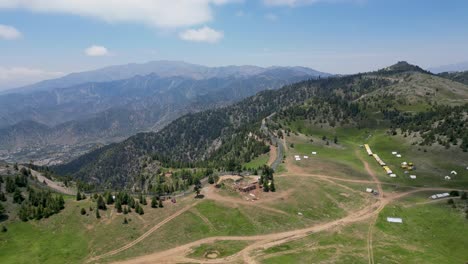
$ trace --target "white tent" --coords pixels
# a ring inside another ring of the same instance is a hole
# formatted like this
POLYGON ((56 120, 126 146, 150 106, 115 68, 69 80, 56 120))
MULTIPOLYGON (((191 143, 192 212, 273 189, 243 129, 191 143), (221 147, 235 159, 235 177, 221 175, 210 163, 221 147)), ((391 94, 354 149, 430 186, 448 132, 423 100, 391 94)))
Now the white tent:
POLYGON ((394 152, 393 150, 392 155, 397 155, 398 154, 395 150, 394 152))
POLYGON ((302 159, 300 158, 295 158, 296 161, 300 161, 302 159))
POLYGON ((393 173, 389 175, 390 177, 395 178, 396 176, 397 175, 393 173))
POLYGON ((443 177, 446 179, 444 180, 451 180, 451 178, 452 177, 448 176, 443 177))
POLYGON ((401 158, 403 156, 401 154, 397 154, 396 157, 401 158))
POLYGON ((369 188, 366 188, 366 192, 371 193, 373 192, 373 189, 369 188))
POLYGON ((308 156, 304 156, 304 159, 308 159, 309 157, 308 156))
POLYGON ((387 217, 387 221, 393 223, 402 223, 402 221, 403 223, 402 218, 387 217))
POLYGON ((317 155, 317 152, 312 152, 312 155, 317 155))
POLYGON ((456 175, 457 175, 457 172, 453 170, 452 169, 451 174, 456 175))
POLYGON ((417 178, 416 175, 410 175, 411 180, 412 179, 416 179, 417 178))

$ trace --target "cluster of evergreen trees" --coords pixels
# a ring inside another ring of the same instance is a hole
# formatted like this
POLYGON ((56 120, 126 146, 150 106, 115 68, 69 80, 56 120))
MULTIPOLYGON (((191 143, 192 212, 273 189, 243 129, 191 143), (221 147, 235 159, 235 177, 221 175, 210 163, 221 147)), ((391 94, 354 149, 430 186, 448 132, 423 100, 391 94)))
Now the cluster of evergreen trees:
MULTIPOLYGON (((144 215, 144 207, 148 204, 146 196, 140 193, 137 200, 131 195, 128 192, 122 191, 115 194, 111 192, 106 192, 101 195, 96 193, 91 197, 96 203, 96 218, 101 218, 99 210, 107 210, 108 205, 114 205, 117 212, 125 214, 131 213, 133 209, 137 214, 144 215)), ((164 207, 162 200, 159 196, 156 195, 152 197, 151 204, 151 208, 160 208, 164 207)), ((86 209, 82 208, 80 213, 83 215, 86 214, 86 209)), ((94 209, 91 207, 90 211, 94 209)), ((76 195, 78 196, 83 197, 80 195, 76 195)))
POLYGON ((28 187, 28 199, 23 201, 18 212, 18 217, 23 221, 27 221, 33 219, 39 220, 43 218, 46 218, 54 214, 58 213, 65 208, 65 203, 64 199, 62 195, 53 194, 51 191, 38 190, 28 187))
POLYGON ((421 136, 423 140, 420 144, 423 145, 432 145, 436 142, 450 149, 450 145, 459 146, 464 152, 468 152, 468 104, 459 106, 453 106, 435 105, 428 111, 420 112, 415 114, 405 113, 395 109, 389 110, 383 112, 385 118, 391 121, 392 126, 391 130, 393 134, 397 134, 396 128, 400 128, 403 135, 407 136, 412 133, 417 133, 421 136))
POLYGON ((264 192, 270 192, 268 191, 275 192, 276 190, 273 174, 274 174, 274 170, 268 166, 266 165, 262 168, 262 172, 259 181, 259 183, 262 187, 264 192))

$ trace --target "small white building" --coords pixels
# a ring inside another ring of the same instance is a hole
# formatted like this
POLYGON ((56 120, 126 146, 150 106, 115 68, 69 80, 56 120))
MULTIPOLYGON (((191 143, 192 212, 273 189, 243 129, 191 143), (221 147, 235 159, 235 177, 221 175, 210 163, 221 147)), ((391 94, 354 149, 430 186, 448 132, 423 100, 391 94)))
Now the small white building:
POLYGON ((417 178, 416 175, 410 175, 411 180, 412 179, 416 179, 417 178))
POLYGON ((317 152, 312 152, 312 155, 317 155, 317 152))
POLYGON ((401 223, 403 222, 402 218, 388 217, 387 216, 387 221, 393 223, 401 223))
POLYGON ((445 176, 444 179, 447 180, 451 180, 451 177, 449 176, 445 176))
POLYGON ((389 176, 393 178, 397 177, 397 175, 393 173, 389 175, 389 176))
POLYGON ((430 198, 434 199, 445 198, 450 196, 450 194, 448 193, 441 193, 439 194, 435 194, 430 197, 430 198))

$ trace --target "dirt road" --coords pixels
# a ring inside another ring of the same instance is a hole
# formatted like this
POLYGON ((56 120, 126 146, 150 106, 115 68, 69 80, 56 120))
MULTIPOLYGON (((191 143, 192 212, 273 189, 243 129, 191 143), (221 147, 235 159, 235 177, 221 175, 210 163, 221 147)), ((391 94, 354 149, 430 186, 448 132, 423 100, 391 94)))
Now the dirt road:
POLYGON ((70 188, 68 188, 62 185, 61 183, 55 182, 45 177, 39 172, 32 170, 31 169, 31 174, 35 177, 36 177, 39 183, 42 184, 45 182, 49 188, 53 189, 58 192, 65 194, 71 195, 75 195, 76 193, 76 191, 70 188))
MULTIPOLYGON (((290 162, 286 162, 289 173, 277 176, 281 177, 296 176, 311 177, 333 183, 340 182, 375 184, 379 193, 378 197, 373 202, 354 212, 348 212, 348 215, 343 218, 313 225, 309 227, 300 229, 269 234, 249 236, 223 236, 209 237, 163 251, 147 255, 124 261, 118 263, 132 264, 155 263, 175 263, 188 262, 203 263, 230 263, 234 262, 251 263, 256 263, 256 254, 261 250, 267 249, 271 247, 302 238, 314 233, 330 229, 339 226, 343 226, 362 221, 369 221, 369 228, 367 240, 368 258, 370 263, 374 263, 373 250, 373 229, 378 215, 388 204, 408 195, 419 192, 428 191, 441 191, 450 190, 447 188, 421 188, 413 187, 414 189, 405 192, 394 194, 384 194, 382 183, 366 161, 360 157, 359 153, 356 153, 362 162, 371 179, 372 180, 366 180, 344 179, 327 175, 313 174, 309 174, 302 169, 295 166, 290 162), (253 243, 235 254, 224 258, 200 260, 187 257, 192 248, 203 244, 212 243, 225 240, 238 241, 250 241, 253 243)), ((206 198, 228 204, 243 204, 257 207, 277 213, 285 214, 285 212, 260 204, 262 203, 245 201, 234 197, 223 196, 219 194, 214 190, 209 187, 203 189, 206 198)), ((136 240, 123 247, 100 256, 100 258, 112 255, 122 251, 134 245, 142 240, 161 226, 157 225, 149 231, 136 240)), ((165 220, 161 223, 166 223, 192 207, 188 206, 165 220)))

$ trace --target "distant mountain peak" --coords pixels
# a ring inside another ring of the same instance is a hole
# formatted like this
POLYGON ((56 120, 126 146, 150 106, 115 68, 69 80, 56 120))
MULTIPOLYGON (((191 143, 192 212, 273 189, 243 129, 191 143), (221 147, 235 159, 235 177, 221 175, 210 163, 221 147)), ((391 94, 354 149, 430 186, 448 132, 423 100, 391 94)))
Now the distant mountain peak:
POLYGON ((400 61, 396 63, 379 71, 394 72, 422 72, 427 73, 427 71, 416 65, 411 64, 406 61, 400 61))

